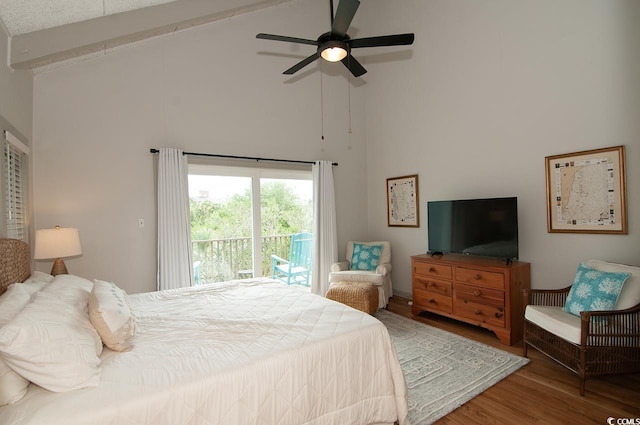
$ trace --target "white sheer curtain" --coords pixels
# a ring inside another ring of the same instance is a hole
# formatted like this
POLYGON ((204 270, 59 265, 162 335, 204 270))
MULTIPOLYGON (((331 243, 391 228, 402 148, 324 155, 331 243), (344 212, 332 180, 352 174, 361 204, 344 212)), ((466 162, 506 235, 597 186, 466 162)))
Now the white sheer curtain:
POLYGON ((331 266, 338 258, 336 222, 335 201, 333 174, 333 164, 329 161, 316 161, 312 167, 314 197, 313 201, 314 207, 314 259, 313 264, 311 292, 322 296, 326 294, 329 285, 328 278, 331 266))
POLYGON ((190 220, 188 196, 188 179, 187 160, 182 151, 177 149, 161 148, 159 152, 158 175, 158 261, 157 284, 158 290, 170 289, 190 286, 193 279, 191 240, 190 237, 190 220))

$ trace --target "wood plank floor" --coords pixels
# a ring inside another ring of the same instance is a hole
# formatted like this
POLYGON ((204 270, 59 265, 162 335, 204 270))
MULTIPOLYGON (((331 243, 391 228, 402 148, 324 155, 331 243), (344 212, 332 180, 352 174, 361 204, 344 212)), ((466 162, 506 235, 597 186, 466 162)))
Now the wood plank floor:
MULTIPOLYGON (((500 424, 536 425, 547 424, 606 425, 608 418, 613 417, 615 424, 618 418, 640 418, 640 374, 622 375, 587 379, 585 396, 580 396, 578 376, 534 349, 529 348, 528 353, 531 362, 437 422, 439 425, 500 424)), ((433 314, 426 313, 417 318, 413 317, 407 298, 393 297, 390 301, 387 310, 439 328, 518 355, 522 355, 522 342, 509 346, 503 345, 492 332, 487 330, 433 314)), ((623 424, 636 422, 619 422, 623 424)))

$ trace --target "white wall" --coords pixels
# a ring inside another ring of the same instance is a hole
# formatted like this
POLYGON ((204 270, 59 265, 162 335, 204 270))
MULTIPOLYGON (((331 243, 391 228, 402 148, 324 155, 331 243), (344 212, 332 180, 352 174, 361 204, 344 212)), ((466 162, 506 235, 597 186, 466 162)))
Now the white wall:
MULTIPOLYGON (((130 292, 155 290, 156 238, 154 163, 158 160, 148 150, 154 147, 177 147, 186 151, 303 160, 325 159, 340 162, 334 169, 342 247, 348 237, 366 238, 367 224, 362 211, 351 206, 366 204, 366 161, 363 126, 364 122, 361 89, 354 87, 351 91, 353 133, 348 135, 348 108, 347 79, 341 64, 324 67, 324 142, 321 137, 319 61, 292 78, 282 75, 283 71, 315 51, 310 47, 255 39, 258 31, 314 38, 329 28, 328 5, 308 0, 264 10, 109 52, 104 56, 37 74, 35 79, 34 142, 36 153, 34 184, 35 188, 35 228, 59 226, 78 227, 83 247, 83 256, 65 261, 71 273, 93 278, 112 280, 130 292), (145 218, 145 228, 138 228, 138 218, 145 218)), ((51 262, 38 262, 38 269, 48 272, 51 262)))
MULTIPOLYGON (((353 23, 352 38, 415 31, 417 41, 411 48, 363 49, 353 52, 370 72, 351 84, 352 135, 347 134, 348 96, 346 75, 341 68, 324 67, 325 142, 320 140, 320 73, 307 71, 289 80, 280 73, 309 53, 309 47, 254 39, 257 31, 311 38, 329 29, 325 2, 303 0, 111 52, 105 56, 37 75, 35 81, 34 119, 36 227, 75 226, 80 230, 85 255, 66 261, 71 272, 115 281, 131 293, 154 289, 155 262, 154 159, 148 152, 149 147, 173 146, 192 151, 298 159, 330 159, 341 163, 335 170, 341 253, 347 239, 386 239, 392 242, 395 292, 410 295, 410 256, 426 252, 426 200, 514 195, 519 197, 521 259, 532 263, 533 287, 557 287, 569 284, 579 260, 598 258, 640 265, 638 180, 640 175, 640 2, 633 0, 485 0, 364 0, 353 23), (544 156, 617 145, 626 145, 629 235, 574 235, 546 233, 544 156), (385 178, 416 173, 420 179, 421 227, 416 229, 387 228, 385 178), (136 218, 145 218, 147 226, 140 231, 136 218)), ((48 270, 51 264, 39 263, 40 270, 48 270)))
MULTIPOLYGON (((1 20, 0 22, 0 60, 4 60, 0 65, 0 131, 8 131, 28 147, 31 143, 32 131, 33 87, 33 78, 30 71, 11 69, 8 65, 8 51, 9 41, 7 32, 1 20)), ((0 184, 4 184, 4 170, 0 160, 0 184)), ((3 222, 0 226, 0 237, 7 237, 5 226, 3 222)), ((32 207, 27 212, 27 223, 32 215, 32 207)), ((32 199, 31 189, 28 188, 27 198, 32 199)), ((0 216, 4 217, 4 209, 0 205, 0 216)))
POLYGON ((19 70, 13 70, 7 65, 8 61, 8 34, 2 22, 0 22, 0 130, 9 130, 24 143, 28 145, 32 135, 33 82, 31 71, 19 70))
MULTIPOLYGON (((393 279, 396 293, 411 293, 410 256, 427 252, 426 207, 427 200, 507 196, 519 197, 520 258, 532 264, 532 286, 539 288, 555 288, 570 285, 578 262, 593 258, 640 265, 639 183, 640 175, 640 2, 629 0, 598 1, 568 0, 494 0, 481 2, 466 0, 404 0, 400 2, 370 0, 359 12, 358 20, 382 34, 413 30, 417 36, 410 60, 371 65, 365 91, 368 172, 369 237, 393 242, 393 279), (619 145, 626 145, 627 185, 629 235, 548 234, 546 212, 545 156, 619 145), (416 230, 386 227, 385 178, 419 173, 421 227, 416 230)), ((382 54, 370 61, 385 59, 382 54)))

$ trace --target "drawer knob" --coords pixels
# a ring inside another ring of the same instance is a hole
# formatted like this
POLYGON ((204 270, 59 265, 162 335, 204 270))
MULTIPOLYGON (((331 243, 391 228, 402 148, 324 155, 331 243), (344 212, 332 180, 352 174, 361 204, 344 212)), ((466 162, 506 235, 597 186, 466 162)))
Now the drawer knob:
POLYGON ((432 273, 436 271, 434 267, 431 267, 427 270, 432 273))
POLYGON ((503 317, 503 313, 497 312, 496 311, 495 316, 496 318, 500 318, 503 317))
POLYGON ((473 279, 475 280, 479 280, 481 279, 481 275, 479 274, 475 274, 477 275, 474 275, 473 279))
POLYGON ((474 314, 477 315, 481 315, 482 313, 482 311, 478 309, 476 310, 475 310, 474 314))
POLYGON ((434 298, 430 298, 428 301, 428 302, 433 304, 434 303, 436 302, 434 298))
POLYGON ((481 296, 482 294, 482 292, 478 290, 474 290, 473 293, 476 296, 481 296))

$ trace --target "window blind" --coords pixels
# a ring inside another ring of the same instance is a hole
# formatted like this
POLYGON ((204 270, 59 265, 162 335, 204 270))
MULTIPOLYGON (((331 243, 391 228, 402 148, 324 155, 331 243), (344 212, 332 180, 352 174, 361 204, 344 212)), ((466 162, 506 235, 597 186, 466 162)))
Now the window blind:
POLYGON ((13 136, 9 133, 5 131, 3 155, 4 185, 4 225, 6 237, 22 240, 28 243, 27 202, 28 172, 27 168, 28 162, 28 148, 13 136))

